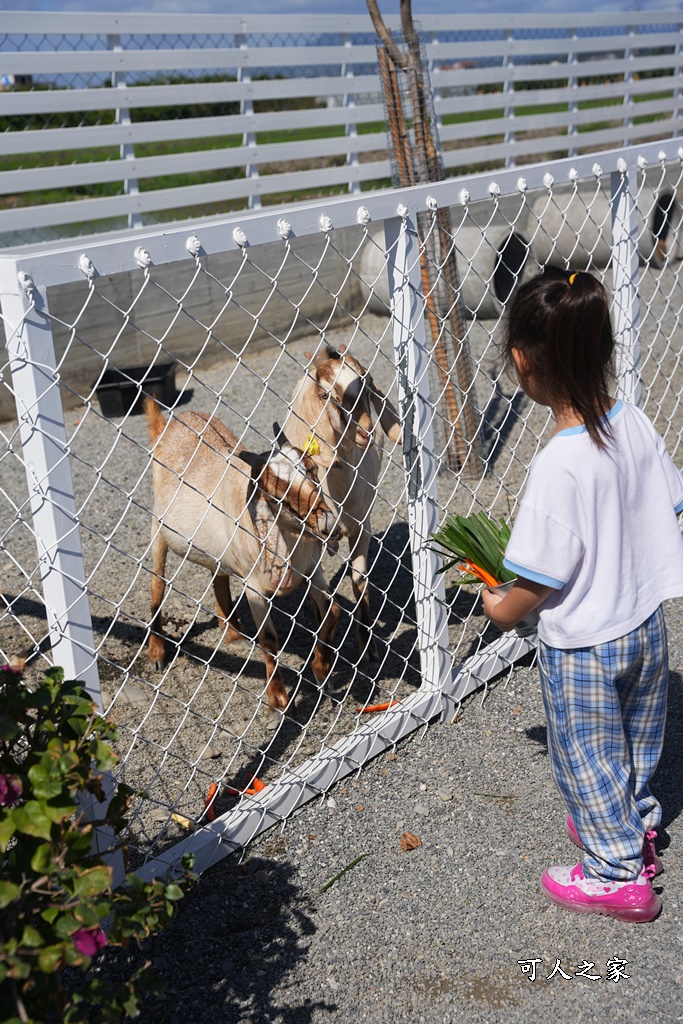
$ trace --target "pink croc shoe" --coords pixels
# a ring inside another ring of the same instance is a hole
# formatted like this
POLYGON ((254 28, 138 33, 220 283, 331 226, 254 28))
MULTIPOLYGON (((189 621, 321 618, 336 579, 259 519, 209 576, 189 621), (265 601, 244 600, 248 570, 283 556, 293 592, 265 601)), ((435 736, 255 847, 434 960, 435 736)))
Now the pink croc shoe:
POLYGON ((623 921, 636 923, 650 921, 659 914, 662 904, 652 887, 653 868, 644 868, 639 877, 632 881, 603 881, 584 877, 581 863, 574 866, 553 866, 545 870, 541 879, 541 888, 545 896, 555 905, 575 913, 597 913, 623 921))
MULTIPOLYGON (((654 843, 657 833, 653 830, 646 832, 642 850, 643 856, 643 864, 645 868, 650 866, 654 867, 654 877, 663 872, 664 866, 661 860, 657 855, 655 851, 654 843)), ((580 838, 570 815, 567 815, 565 826, 568 837, 573 841, 578 848, 585 849, 580 838)))

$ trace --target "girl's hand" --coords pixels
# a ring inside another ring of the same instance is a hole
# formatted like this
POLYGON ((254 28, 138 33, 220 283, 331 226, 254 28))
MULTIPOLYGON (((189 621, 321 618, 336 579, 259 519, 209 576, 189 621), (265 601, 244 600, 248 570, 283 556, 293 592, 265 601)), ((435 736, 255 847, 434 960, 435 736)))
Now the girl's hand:
POLYGON ((484 588, 481 593, 482 600, 486 617, 495 622, 494 616, 496 607, 504 600, 504 595, 498 594, 493 592, 487 588, 484 588))
POLYGON ((482 591, 482 599, 486 616, 501 630, 506 631, 513 629, 519 622, 548 598, 554 592, 553 588, 519 577, 513 586, 507 594, 501 595, 494 593, 487 589, 482 591))

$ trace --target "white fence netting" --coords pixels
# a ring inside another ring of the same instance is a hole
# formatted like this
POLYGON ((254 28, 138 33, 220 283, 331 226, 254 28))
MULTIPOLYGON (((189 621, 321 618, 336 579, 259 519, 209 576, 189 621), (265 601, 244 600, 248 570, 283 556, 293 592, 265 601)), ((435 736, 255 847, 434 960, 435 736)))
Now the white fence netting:
POLYGON ((0 649, 5 658, 25 651, 31 673, 54 661, 83 676, 119 729, 120 777, 148 796, 138 803, 129 840, 138 862, 173 858, 189 844, 206 851, 205 864, 272 824, 408 731, 455 707, 459 699, 533 649, 531 641, 499 634, 483 620, 476 593, 442 576, 428 537, 448 512, 514 515, 531 460, 548 434, 548 413, 528 401, 505 374, 497 342, 506 300, 520 280, 549 264, 593 271, 612 293, 622 393, 641 402, 680 463, 681 406, 679 240, 681 160, 669 142, 669 152, 610 154, 599 168, 591 161, 528 169, 526 181, 507 175, 395 192, 359 208, 354 200, 304 208, 288 224, 266 215, 207 226, 199 237, 180 231, 4 259, 0 265, 7 350, 1 380, 18 413, 3 416, 0 480, 2 591, 0 649), (155 394, 163 419, 177 421, 155 442, 141 408, 144 394, 155 394), (274 423, 281 424, 297 452, 275 442, 274 423), (215 784, 216 798, 208 813, 204 801, 215 784), (172 549, 162 565, 160 536, 172 549), (162 618, 152 615, 152 589, 162 618), (450 234, 441 213, 450 208, 450 234))

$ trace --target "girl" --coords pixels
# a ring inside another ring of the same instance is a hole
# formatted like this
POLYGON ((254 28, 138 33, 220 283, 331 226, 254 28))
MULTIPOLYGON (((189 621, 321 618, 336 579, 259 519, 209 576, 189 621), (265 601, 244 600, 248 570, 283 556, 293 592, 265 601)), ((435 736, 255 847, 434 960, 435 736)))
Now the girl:
POLYGON ((654 853, 654 830, 661 821, 661 808, 648 787, 662 751, 668 675, 667 644, 662 601, 683 595, 683 540, 676 517, 683 509, 683 479, 650 421, 637 407, 609 396, 614 341, 605 289, 590 273, 546 272, 520 287, 511 301, 505 331, 505 354, 526 394, 552 411, 556 426, 550 442, 534 459, 503 563, 519 577, 505 597, 483 591, 485 613, 500 629, 510 630, 533 609, 539 608, 539 666, 553 775, 568 810, 567 828, 574 841, 585 849, 582 864, 547 868, 541 879, 542 892, 555 904, 571 911, 603 914, 626 921, 651 921, 662 907, 650 881, 661 865, 654 853))

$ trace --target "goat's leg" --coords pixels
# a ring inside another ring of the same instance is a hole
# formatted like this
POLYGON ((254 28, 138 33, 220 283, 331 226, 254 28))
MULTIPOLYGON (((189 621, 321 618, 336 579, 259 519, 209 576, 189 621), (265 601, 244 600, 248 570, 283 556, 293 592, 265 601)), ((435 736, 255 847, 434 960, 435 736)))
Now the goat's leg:
POLYGON ((270 617, 270 600, 263 595, 253 590, 247 590, 247 596, 256 627, 258 642, 263 652, 266 669, 266 690, 270 708, 282 710, 288 705, 288 697, 278 663, 278 638, 270 617))
POLYGON ((219 622, 225 633, 224 639, 226 644, 242 638, 239 621, 234 612, 234 606, 230 589, 230 579, 228 575, 216 575, 213 580, 213 584, 219 622))
POLYGON ((312 664, 312 669, 318 683, 323 684, 327 679, 332 669, 336 650, 334 646, 334 640, 336 629, 340 614, 339 606, 332 598, 321 570, 317 568, 311 581, 310 596, 315 607, 318 626, 312 664))
POLYGON ((372 632, 370 614, 370 595, 368 583, 368 557, 371 534, 369 518, 365 523, 356 525, 348 531, 351 567, 352 584, 355 601, 354 613, 357 648, 361 659, 366 658, 370 661, 377 661, 379 656, 372 632))
POLYGON ((148 657, 157 670, 163 670, 165 663, 165 644, 163 630, 161 608, 165 591, 166 583, 164 576, 168 545, 161 533, 158 523, 154 522, 152 529, 152 546, 153 572, 151 584, 151 607, 150 634, 148 644, 148 657))

